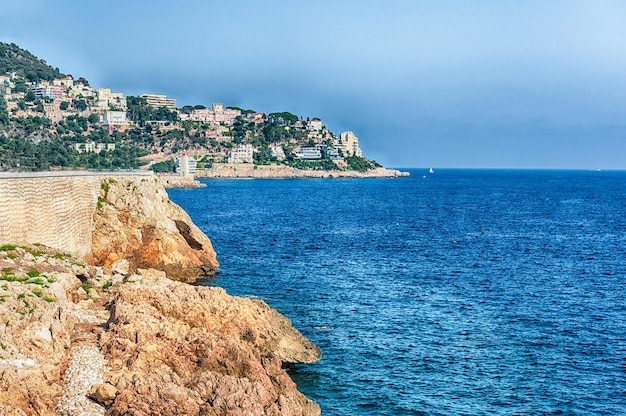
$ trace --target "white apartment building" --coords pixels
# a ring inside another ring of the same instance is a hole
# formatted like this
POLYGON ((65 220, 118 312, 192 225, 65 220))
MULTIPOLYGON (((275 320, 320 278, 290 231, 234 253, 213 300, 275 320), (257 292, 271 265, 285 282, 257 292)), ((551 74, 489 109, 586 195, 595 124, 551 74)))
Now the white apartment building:
POLYGON ((168 98, 164 95, 150 94, 142 94, 138 97, 146 99, 147 103, 156 109, 163 107, 165 107, 171 110, 176 110, 176 99, 168 98))
POLYGON ((33 92, 37 98, 50 97, 48 98, 57 99, 63 97, 64 93, 64 89, 59 86, 42 85, 38 85, 32 88, 33 92))
POLYGON ((118 126, 127 124, 126 113, 125 111, 105 111, 103 115, 102 124, 105 125, 111 125, 118 126))
POLYGON ((322 158, 322 154, 320 148, 318 147, 302 147, 301 149, 296 152, 295 156, 299 159, 313 160, 317 160, 322 158))
POLYGON ((176 172, 184 176, 193 176, 197 170, 197 161, 193 157, 189 157, 185 151, 180 157, 176 159, 176 172))
POLYGON ((307 122, 307 131, 314 133, 318 133, 321 132, 323 127, 322 122, 320 119, 314 119, 307 122))
POLYGON ((228 158, 228 163, 253 163, 253 154, 254 152, 252 144, 246 144, 244 145, 240 145, 235 148, 229 153, 228 158))
POLYGON ((77 143, 73 146, 78 153, 88 152, 86 153, 98 153, 102 151, 102 150, 111 151, 115 150, 115 143, 97 143, 93 142, 81 143, 77 143))

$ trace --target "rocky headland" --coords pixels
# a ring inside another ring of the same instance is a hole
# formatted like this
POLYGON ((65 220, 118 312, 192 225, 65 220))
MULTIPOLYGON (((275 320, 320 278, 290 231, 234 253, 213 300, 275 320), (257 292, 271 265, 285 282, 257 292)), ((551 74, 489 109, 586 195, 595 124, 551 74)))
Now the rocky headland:
POLYGON ((393 178, 411 175, 407 172, 379 167, 363 172, 351 170, 309 170, 299 169, 284 165, 265 165, 214 163, 212 167, 208 169, 203 169, 196 172, 195 176, 203 178, 263 178, 267 179, 274 178, 393 178))
POLYGON ((319 407, 300 393, 284 368, 290 364, 314 362, 321 357, 320 350, 293 328, 289 320, 261 301, 230 296, 221 288, 190 285, 197 275, 213 273, 218 265, 210 241, 191 221, 185 212, 169 200, 159 181, 151 177, 125 178, 99 177, 90 226, 93 235, 89 253, 81 257, 40 244, 11 243, 2 238, 0 245, 0 415, 287 415, 320 415, 319 407))

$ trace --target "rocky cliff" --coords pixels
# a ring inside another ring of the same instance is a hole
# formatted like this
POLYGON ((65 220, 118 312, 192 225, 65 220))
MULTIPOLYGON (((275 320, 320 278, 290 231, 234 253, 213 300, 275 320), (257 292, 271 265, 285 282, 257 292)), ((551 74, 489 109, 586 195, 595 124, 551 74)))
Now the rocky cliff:
POLYGON ((312 362, 320 358, 321 351, 292 327, 290 321, 261 301, 231 297, 223 289, 194 286, 174 280, 191 281, 200 274, 212 273, 218 266, 210 240, 193 224, 188 215, 168 198, 157 177, 149 175, 85 175, 77 174, 28 175, 20 178, 0 178, 0 206, 3 216, 0 232, 0 416, 17 415, 320 415, 319 407, 300 393, 282 366, 287 364, 312 362), (57 251, 48 245, 69 251, 57 251))
POLYGON ((171 278, 184 281, 192 281, 200 275, 213 273, 219 267, 210 241, 194 224, 182 209, 170 201, 158 178, 151 174, 97 174, 86 172, 47 172, 30 174, 0 174, 0 243, 32 244, 41 243, 72 254, 92 264, 103 266, 108 272, 114 268, 133 272, 137 267, 152 268, 165 271, 171 278))
POLYGON ((289 363, 310 363, 320 358, 320 350, 293 328, 288 320, 260 301, 229 296, 220 288, 200 287, 170 280, 160 271, 139 269, 137 274, 105 274, 101 268, 90 266, 71 256, 40 246, 22 246, 4 245, 0 249, 0 314, 3 318, 0 330, 0 415, 205 415, 320 415, 319 407, 299 392, 282 365, 289 363))
POLYGON ((138 268, 152 268, 165 271, 170 279, 191 282, 199 276, 212 274, 218 267, 216 256, 210 241, 193 223, 185 211, 170 201, 164 189, 156 177, 146 178, 105 178, 101 181, 100 194, 93 218, 93 227, 91 252, 86 258, 90 263, 104 267, 107 272, 117 268, 126 271, 134 271, 138 268))

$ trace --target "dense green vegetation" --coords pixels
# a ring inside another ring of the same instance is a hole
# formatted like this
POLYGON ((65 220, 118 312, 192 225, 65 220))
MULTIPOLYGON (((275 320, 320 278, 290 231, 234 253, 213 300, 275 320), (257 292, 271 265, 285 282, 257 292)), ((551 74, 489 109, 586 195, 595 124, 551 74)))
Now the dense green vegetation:
POLYGON ((370 161, 362 157, 356 156, 350 156, 345 158, 346 161, 350 170, 356 170, 354 171, 364 172, 377 167, 382 167, 378 163, 374 161, 370 161))
POLYGON ((6 102, 3 94, 0 94, 0 128, 2 128, 8 126, 9 122, 9 115, 7 109, 6 102))
POLYGON ((171 173, 175 171, 175 163, 174 159, 170 159, 170 160, 157 163, 153 164, 151 168, 154 172, 161 173, 171 173))
POLYGON ((56 140, 52 141, 42 141, 38 143, 12 138, 0 134, 0 166, 2 170, 19 168, 21 170, 48 170, 54 168, 84 168, 108 170, 113 169, 128 169, 140 167, 137 158, 146 154, 141 149, 122 144, 117 146, 113 152, 102 151, 98 153, 78 153, 64 142, 56 140))
POLYGON ((148 121, 164 121, 175 122, 179 120, 177 113, 165 107, 163 107, 156 109, 149 105, 145 99, 140 97, 130 96, 127 99, 127 116, 129 120, 136 122, 140 126, 144 127, 148 121))
POLYGON ((10 73, 14 72, 23 77, 30 82, 36 82, 40 80, 46 80, 51 81, 55 78, 65 77, 65 75, 61 73, 58 68, 53 68, 43 60, 35 56, 28 51, 21 48, 13 43, 9 44, 0 42, 0 74, 10 73))

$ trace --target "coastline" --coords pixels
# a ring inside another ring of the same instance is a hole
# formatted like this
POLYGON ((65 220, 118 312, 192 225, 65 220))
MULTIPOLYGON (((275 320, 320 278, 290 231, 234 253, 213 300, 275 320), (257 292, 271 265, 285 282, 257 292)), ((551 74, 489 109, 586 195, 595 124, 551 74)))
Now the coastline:
POLYGON ((210 240, 193 223, 185 211, 169 200, 160 180, 151 175, 60 175, 42 173, 0 181, 0 203, 8 219, 0 228, 0 314, 7 319, 1 328, 0 381, 6 388, 0 394, 0 414, 78 415, 83 414, 251 414, 280 414, 318 416, 321 409, 299 391, 284 367, 319 361, 322 351, 292 326, 291 321, 264 302, 231 296, 221 288, 190 285, 198 275, 210 275, 219 267, 210 240), (29 229, 30 218, 37 218, 42 227, 29 229), (68 239, 78 233, 82 239, 68 239))
POLYGON ((410 176, 409 172, 403 172, 398 170, 388 169, 382 167, 363 172, 344 170, 304 170, 282 165, 229 164, 225 163, 215 163, 211 168, 198 170, 195 174, 195 178, 207 178, 211 179, 222 178, 252 178, 275 179, 298 178, 393 178, 410 176))

